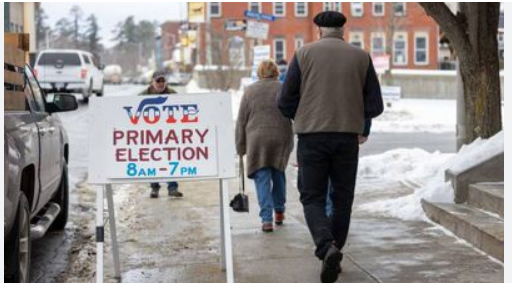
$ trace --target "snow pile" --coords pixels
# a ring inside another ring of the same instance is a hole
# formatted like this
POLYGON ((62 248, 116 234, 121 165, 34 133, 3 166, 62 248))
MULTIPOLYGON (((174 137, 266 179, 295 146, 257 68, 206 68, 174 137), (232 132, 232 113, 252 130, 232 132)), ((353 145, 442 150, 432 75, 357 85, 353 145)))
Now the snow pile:
POLYGON ((430 132, 434 133, 449 132, 455 132, 456 122, 456 100, 438 100, 416 99, 401 99, 397 101, 393 101, 391 107, 386 107, 383 114, 373 120, 371 132, 430 132))
POLYGON ((457 157, 451 163, 449 169, 455 173, 458 173, 481 163, 489 158, 493 157, 503 152, 504 152, 504 131, 501 131, 494 136, 488 139, 483 139, 479 138, 469 145, 465 145, 461 148, 457 157))
POLYGON ((445 182, 445 169, 459 170, 475 164, 504 151, 504 136, 501 132, 489 139, 479 139, 461 149, 457 155, 451 154, 429 153, 419 149, 397 149, 379 155, 362 158, 360 164, 359 175, 363 177, 380 177, 385 182, 408 180, 416 181, 421 187, 415 189, 413 194, 398 198, 378 201, 361 205, 360 210, 384 213, 403 220, 427 220, 421 205, 421 200, 425 199, 432 202, 441 202, 452 203, 454 198, 454 192, 450 182, 445 182))
POLYGON ((439 152, 430 153, 420 149, 395 149, 379 155, 365 157, 360 160, 359 176, 368 177, 377 177, 382 178, 381 182, 385 184, 394 182, 411 181, 423 187, 416 189, 414 193, 410 195, 398 198, 378 201, 361 205, 360 209, 365 211, 385 213, 391 216, 405 220, 425 220, 423 211, 421 207, 421 199, 424 198, 431 201, 446 202, 452 202, 454 198, 454 192, 449 182, 444 182, 444 170, 449 161, 453 158, 454 154, 443 154, 439 152))
POLYGON ((377 155, 362 157, 359 163, 358 175, 362 178, 377 178, 384 184, 393 182, 406 180, 415 182, 416 184, 420 184, 428 178, 432 177, 438 170, 440 166, 453 156, 453 154, 443 154, 439 152, 430 153, 422 149, 416 148, 412 149, 396 149, 377 155))

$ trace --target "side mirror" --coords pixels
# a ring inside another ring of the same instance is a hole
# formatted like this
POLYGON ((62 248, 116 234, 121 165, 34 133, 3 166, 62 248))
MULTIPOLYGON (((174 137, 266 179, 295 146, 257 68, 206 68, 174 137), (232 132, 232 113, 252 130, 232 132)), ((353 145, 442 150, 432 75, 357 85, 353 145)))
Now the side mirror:
POLYGON ((101 70, 104 70, 105 66, 104 64, 99 64, 99 67, 97 67, 101 70))
POLYGON ((78 107, 78 103, 74 95, 70 94, 62 93, 58 93, 53 95, 53 99, 52 100, 48 102, 47 107, 49 113, 60 112, 72 111, 77 109, 78 107))

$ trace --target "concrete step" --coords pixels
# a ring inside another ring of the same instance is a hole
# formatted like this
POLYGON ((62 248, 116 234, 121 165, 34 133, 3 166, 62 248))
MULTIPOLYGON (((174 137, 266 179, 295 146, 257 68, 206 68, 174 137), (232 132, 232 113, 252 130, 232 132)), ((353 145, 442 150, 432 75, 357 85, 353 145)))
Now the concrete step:
POLYGON ((498 183, 482 183, 472 184, 469 186, 467 203, 471 206, 490 212, 498 214, 502 219, 504 216, 504 185, 503 181, 498 183))
POLYGON ((465 240, 474 246, 500 261, 504 261, 504 221, 501 219, 481 211, 476 208, 464 204, 444 203, 433 203, 422 199, 422 205, 425 212, 428 217, 435 222, 441 225, 452 232, 457 236, 465 240))

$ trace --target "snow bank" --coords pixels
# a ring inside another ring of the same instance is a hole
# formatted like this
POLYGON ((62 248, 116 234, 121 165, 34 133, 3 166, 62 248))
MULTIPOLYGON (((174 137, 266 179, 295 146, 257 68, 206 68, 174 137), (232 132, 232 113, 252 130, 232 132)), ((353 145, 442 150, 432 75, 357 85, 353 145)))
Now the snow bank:
POLYGON ((401 99, 392 103, 392 107, 385 107, 384 113, 380 116, 373 120, 371 132, 429 132, 433 133, 450 132, 455 132, 456 122, 456 100, 438 100, 416 99, 401 99))
POLYGON ((454 154, 443 154, 439 152, 430 153, 422 149, 416 148, 412 149, 396 149, 377 155, 362 157, 359 163, 358 175, 361 179, 368 178, 379 178, 383 183, 407 180, 413 181, 419 184, 423 181, 435 175, 440 165, 447 161, 454 154))
POLYGON ((501 132, 489 139, 477 139, 471 144, 463 147, 456 155, 452 154, 430 153, 420 149, 397 149, 379 155, 364 157, 360 161, 359 175, 363 177, 378 177, 383 178, 383 183, 410 180, 415 181, 420 187, 415 189, 413 194, 398 198, 378 201, 361 205, 360 210, 383 213, 404 220, 427 220, 421 205, 421 198, 433 202, 442 202, 451 203, 454 199, 454 191, 450 182, 445 182, 445 169, 463 168, 474 165, 491 156, 504 151, 504 134, 501 132))
POLYGON ((475 166, 492 157, 504 152, 504 130, 494 136, 488 139, 484 139, 478 138, 472 143, 468 145, 464 145, 460 150, 457 157, 450 163, 449 169, 455 173, 458 173, 468 168, 475 166))
POLYGON ((434 201, 450 202, 453 201, 454 193, 449 182, 444 182, 444 167, 455 154, 443 154, 439 152, 430 153, 422 149, 395 149, 379 155, 364 157, 360 160, 359 175, 364 181, 364 177, 382 178, 381 184, 389 184, 404 181, 411 181, 420 186, 413 194, 395 199, 391 199, 374 202, 361 205, 360 209, 365 211, 374 212, 385 213, 393 217, 405 220, 422 220, 426 219, 421 206, 421 199, 424 198, 434 201))

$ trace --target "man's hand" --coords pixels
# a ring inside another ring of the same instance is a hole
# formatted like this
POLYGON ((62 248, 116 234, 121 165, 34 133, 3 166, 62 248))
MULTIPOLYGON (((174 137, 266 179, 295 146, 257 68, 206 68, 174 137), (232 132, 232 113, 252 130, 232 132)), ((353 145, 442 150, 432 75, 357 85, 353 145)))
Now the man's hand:
POLYGON ((358 140, 359 144, 363 144, 367 141, 368 137, 364 137, 363 135, 358 135, 358 140))

